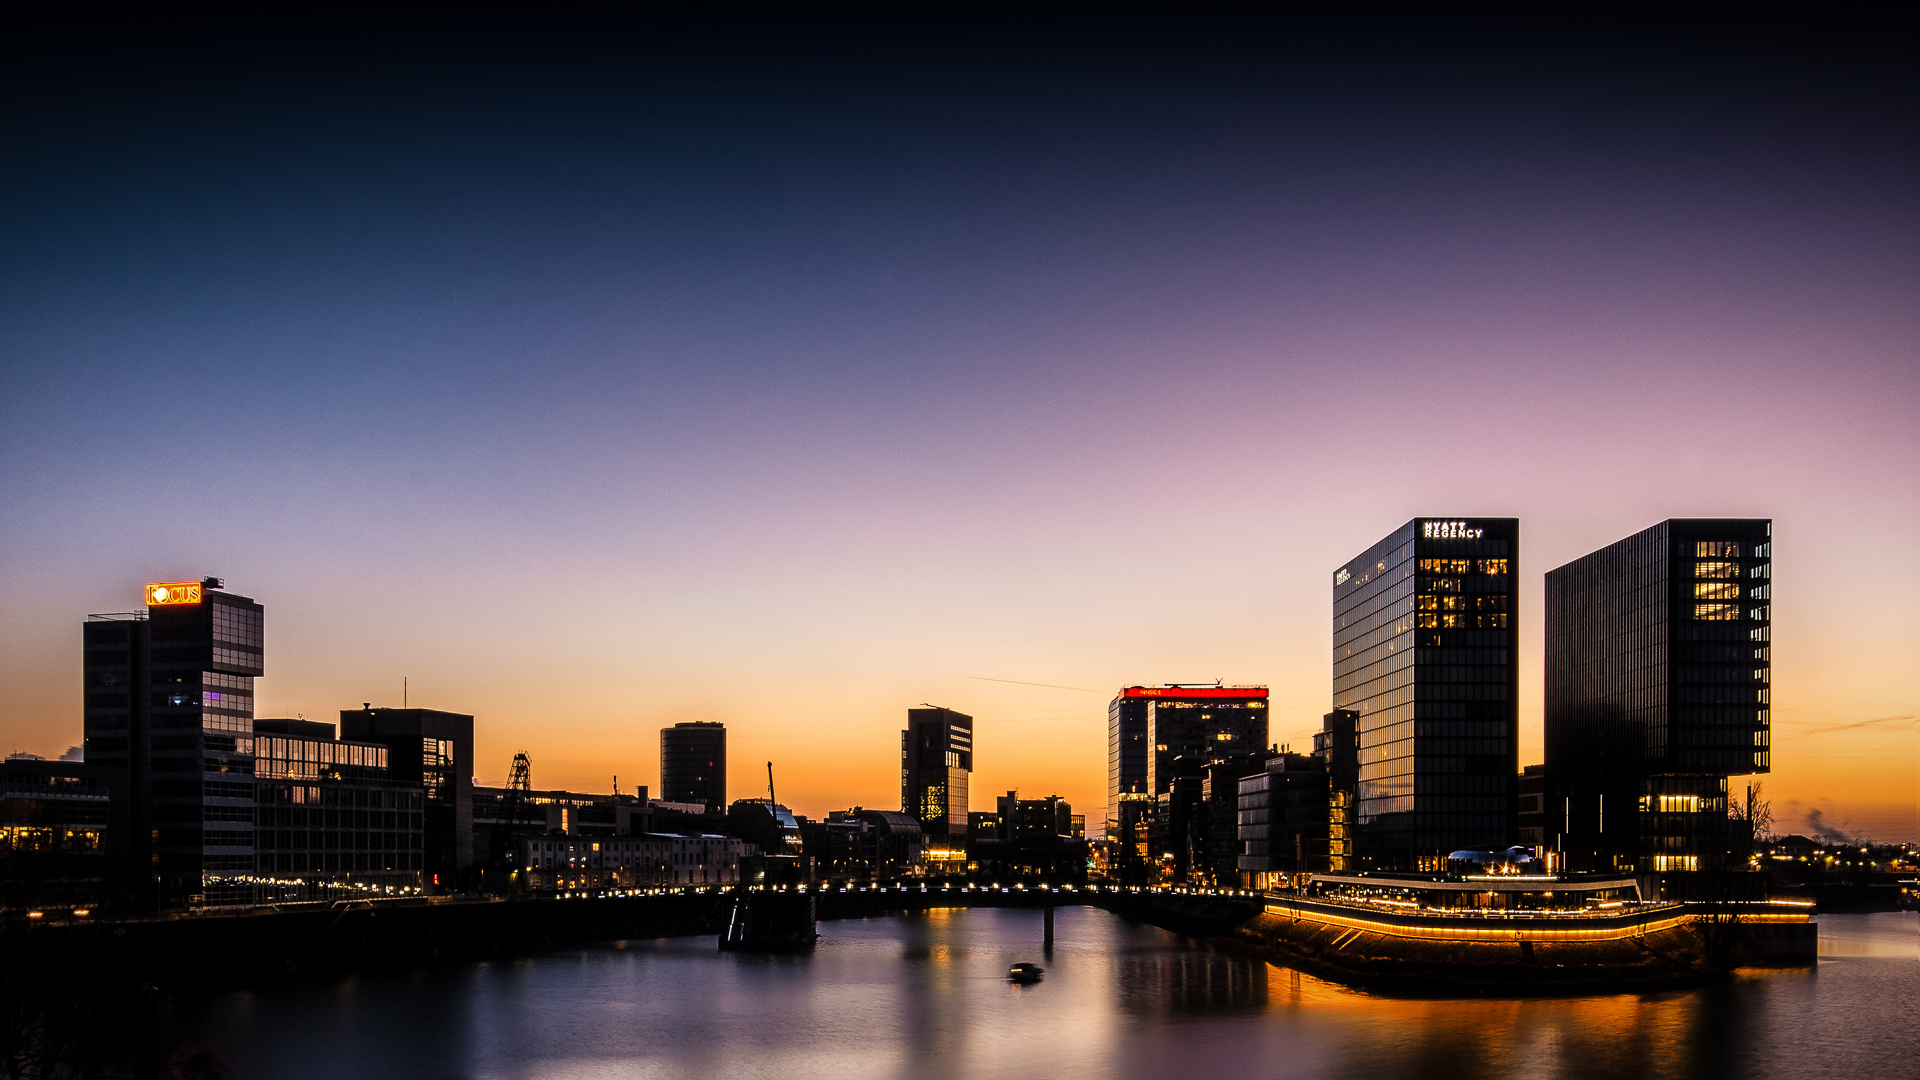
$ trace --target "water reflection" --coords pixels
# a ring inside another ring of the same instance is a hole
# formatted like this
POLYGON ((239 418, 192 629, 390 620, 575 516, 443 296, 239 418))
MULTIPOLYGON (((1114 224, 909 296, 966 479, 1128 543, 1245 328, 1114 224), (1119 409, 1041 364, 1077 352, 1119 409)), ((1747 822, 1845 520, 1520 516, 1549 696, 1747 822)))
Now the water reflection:
POLYGON ((1374 996, 1193 943, 1092 909, 1062 908, 1053 953, 1043 954, 1039 911, 960 910, 823 924, 822 946, 808 957, 719 954, 711 938, 629 942, 511 962, 217 996, 182 1014, 238 1077, 576 1078, 583 1077, 951 1078, 1036 1077, 1437 1078, 1768 1077, 1904 1075, 1920 1050, 1920 964, 1879 951, 1913 935, 1912 916, 1855 916, 1822 923, 1835 942, 1869 942, 1810 969, 1747 974, 1723 986, 1680 993, 1535 1000, 1422 1000, 1374 996), (1045 962, 1047 978, 1029 987, 1011 985, 1005 971, 1020 960, 1045 962))

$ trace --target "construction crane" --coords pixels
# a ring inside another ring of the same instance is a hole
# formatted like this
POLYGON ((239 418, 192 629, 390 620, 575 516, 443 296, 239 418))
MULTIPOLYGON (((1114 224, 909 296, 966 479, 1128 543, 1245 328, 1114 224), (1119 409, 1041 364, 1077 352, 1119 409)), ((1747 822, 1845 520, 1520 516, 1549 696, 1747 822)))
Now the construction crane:
POLYGON ((501 817, 496 823, 491 845, 490 860, 493 866, 506 867, 511 860, 511 846, 530 801, 530 760, 525 751, 515 754, 506 788, 501 817))

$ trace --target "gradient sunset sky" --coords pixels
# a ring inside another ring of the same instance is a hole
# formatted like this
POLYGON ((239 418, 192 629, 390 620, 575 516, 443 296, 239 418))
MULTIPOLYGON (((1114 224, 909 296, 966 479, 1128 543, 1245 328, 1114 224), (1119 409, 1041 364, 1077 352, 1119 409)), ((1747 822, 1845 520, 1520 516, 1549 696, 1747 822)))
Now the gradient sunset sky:
POLYGON ((217 576, 267 607, 267 659, 256 714, 331 719, 366 700, 475 713, 483 782, 528 751, 536 787, 657 786, 659 727, 695 718, 728 724, 734 797, 761 793, 768 759, 797 811, 898 805, 898 733, 908 707, 931 701, 977 717, 973 803, 1059 792, 1095 820, 1105 796, 1105 702, 1125 683, 1215 680, 1273 686, 1272 740, 1304 749, 1330 702, 1331 572, 1416 514, 1522 519, 1522 762, 1540 758, 1542 574, 1670 515, 1775 519, 1774 808, 1779 829, 1915 836, 1915 613, 1920 604, 1920 241, 1912 79, 1870 26, 1685 39, 1607 27, 1028 20, 733 15, 467 24, 338 21, 49 29, 7 47, 0 213, 0 749, 56 756, 81 739, 81 621, 140 606, 142 582, 217 576))

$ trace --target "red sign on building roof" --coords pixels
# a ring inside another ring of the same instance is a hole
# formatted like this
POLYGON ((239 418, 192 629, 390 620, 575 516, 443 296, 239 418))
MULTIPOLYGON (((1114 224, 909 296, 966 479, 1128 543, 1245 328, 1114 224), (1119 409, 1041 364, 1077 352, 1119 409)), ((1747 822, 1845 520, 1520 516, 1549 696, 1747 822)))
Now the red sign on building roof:
POLYGON ((1126 698, 1151 697, 1156 698, 1233 699, 1268 698, 1268 688, 1263 686, 1229 687, 1164 687, 1130 686, 1122 689, 1119 696, 1126 698))

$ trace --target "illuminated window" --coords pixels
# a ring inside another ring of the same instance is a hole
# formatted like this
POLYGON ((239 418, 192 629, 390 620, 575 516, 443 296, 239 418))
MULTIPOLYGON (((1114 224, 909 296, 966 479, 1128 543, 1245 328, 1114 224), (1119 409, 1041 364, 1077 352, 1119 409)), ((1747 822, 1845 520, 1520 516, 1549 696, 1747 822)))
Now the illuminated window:
POLYGON ((1723 603, 1705 603, 1694 605, 1693 619, 1703 621, 1738 621, 1740 613, 1739 605, 1723 603))
POLYGON ((1696 543, 1696 557, 1703 558, 1737 558, 1741 555, 1740 543, 1731 541, 1706 541, 1696 543))
POLYGON ((1730 582, 1701 582, 1694 585, 1693 593, 1695 599, 1739 599, 1741 592, 1740 586, 1730 582))
POLYGON ((1477 561, 1476 567, 1479 573, 1490 575, 1503 575, 1508 573, 1508 560, 1503 558, 1483 559, 1477 561))
POLYGON ((1699 578, 1716 579, 1734 579, 1741 577, 1740 566, 1737 562, 1719 561, 1700 561, 1695 564, 1695 576, 1699 578))

